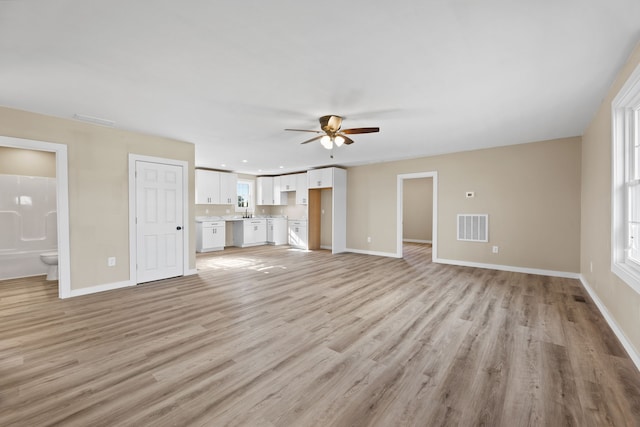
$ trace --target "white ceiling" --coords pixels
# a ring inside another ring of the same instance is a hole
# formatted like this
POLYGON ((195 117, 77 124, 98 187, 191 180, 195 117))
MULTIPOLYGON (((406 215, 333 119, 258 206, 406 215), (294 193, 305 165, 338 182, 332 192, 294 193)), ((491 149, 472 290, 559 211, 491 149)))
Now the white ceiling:
POLYGON ((601 102, 608 87, 640 37, 640 0, 503 0, 323 1, 121 0, 0 0, 0 105, 69 118, 79 114, 115 121, 115 127, 174 138, 196 144, 196 165, 256 174, 273 174, 332 164, 351 165, 581 135, 601 102), (380 134, 354 135, 355 144, 334 150, 334 160, 319 143, 299 144, 314 134, 285 132, 284 128, 319 129, 318 117, 327 114, 344 115, 343 127, 380 126, 380 134))

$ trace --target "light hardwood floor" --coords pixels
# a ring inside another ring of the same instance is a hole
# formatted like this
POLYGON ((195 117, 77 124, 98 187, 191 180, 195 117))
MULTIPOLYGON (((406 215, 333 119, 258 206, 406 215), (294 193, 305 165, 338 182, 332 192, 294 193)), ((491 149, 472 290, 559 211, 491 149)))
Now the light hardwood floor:
POLYGON ((259 247, 198 256, 199 275, 66 300, 58 300, 56 288, 42 278, 0 281, 0 425, 130 426, 443 426, 640 426, 640 375, 577 280, 432 264, 429 245, 408 244, 404 260, 353 254, 331 255, 328 251, 301 252, 282 247, 259 247))

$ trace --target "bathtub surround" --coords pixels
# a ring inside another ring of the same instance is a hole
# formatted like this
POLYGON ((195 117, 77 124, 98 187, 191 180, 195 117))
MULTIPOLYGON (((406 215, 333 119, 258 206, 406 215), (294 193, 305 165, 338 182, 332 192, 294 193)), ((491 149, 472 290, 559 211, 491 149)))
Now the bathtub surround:
POLYGON ((56 196, 56 178, 13 175, 0 175, 0 279, 23 277, 45 274, 48 268, 40 259, 40 253, 57 251, 57 219, 56 196))

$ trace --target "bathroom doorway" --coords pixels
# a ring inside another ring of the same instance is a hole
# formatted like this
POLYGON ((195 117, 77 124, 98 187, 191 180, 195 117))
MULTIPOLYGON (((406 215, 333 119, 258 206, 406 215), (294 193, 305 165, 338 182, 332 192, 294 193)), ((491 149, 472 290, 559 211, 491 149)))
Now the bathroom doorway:
POLYGON ((402 174, 397 176, 397 248, 396 257, 403 258, 403 241, 421 243, 432 243, 432 258, 434 262, 437 258, 437 172, 424 172, 420 173, 402 174), (405 216, 405 211, 412 206, 416 207, 414 212, 408 212, 405 216))
POLYGON ((0 136, 0 147, 5 147, 38 151, 52 152, 55 156, 55 202, 57 214, 56 226, 58 258, 58 294, 60 298, 66 298, 71 296, 70 270, 69 229, 68 194, 67 146, 62 144, 52 143, 4 136, 0 136))

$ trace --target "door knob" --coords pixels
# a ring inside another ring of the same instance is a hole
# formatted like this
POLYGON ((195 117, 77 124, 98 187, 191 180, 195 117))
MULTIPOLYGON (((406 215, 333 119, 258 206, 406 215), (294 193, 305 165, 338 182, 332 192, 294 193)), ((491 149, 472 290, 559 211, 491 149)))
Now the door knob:
POLYGON ((176 226, 178 227, 175 229, 180 230, 183 228, 181 226, 176 226))

